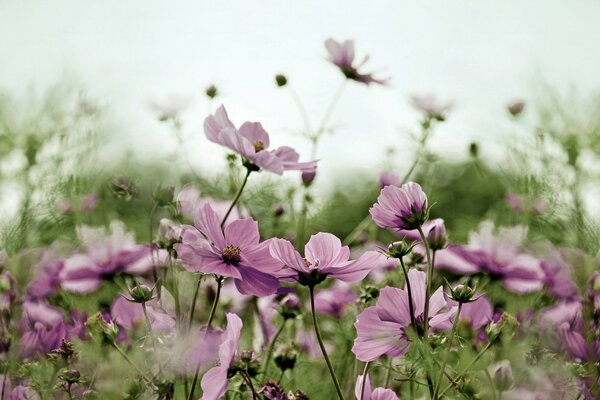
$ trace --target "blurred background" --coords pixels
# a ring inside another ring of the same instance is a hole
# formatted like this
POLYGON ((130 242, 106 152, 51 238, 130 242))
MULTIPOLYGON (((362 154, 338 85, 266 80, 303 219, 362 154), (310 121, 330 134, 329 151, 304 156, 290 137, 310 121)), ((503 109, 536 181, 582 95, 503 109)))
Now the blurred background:
MULTIPOLYGON (((391 79, 387 87, 347 81, 328 122, 333 132, 324 136, 315 155, 321 160, 313 192, 326 207, 313 215, 313 225, 327 206, 346 212, 336 201, 349 201, 360 218, 377 193, 379 173, 387 170, 404 177, 418 154, 421 159, 411 178, 424 182, 450 226, 457 220, 456 237, 462 239, 489 210, 503 216, 504 197, 513 191, 532 203, 541 195, 559 204, 581 203, 579 215, 596 216, 599 210, 600 100, 600 57, 597 46, 600 35, 600 4, 596 1, 430 1, 423 3, 382 1, 360 4, 340 1, 178 2, 56 0, 52 2, 0 0, 0 120, 1 216, 6 219, 30 208, 30 203, 46 204, 54 213, 62 198, 106 188, 106 180, 123 173, 145 181, 149 191, 164 183, 180 187, 192 181, 218 197, 230 196, 219 177, 227 164, 225 149, 204 139, 202 120, 220 104, 225 104, 234 123, 261 121, 271 136, 272 146, 291 145, 307 160, 312 146, 303 133, 303 120, 291 91, 301 99, 312 125, 318 125, 345 78, 326 58, 325 39, 355 39, 357 59, 370 55, 366 70, 391 79), (434 96, 439 105, 452 105, 443 122, 436 124, 424 148, 419 142, 423 115, 411 103, 412 96, 434 96), (526 108, 517 116, 511 116, 506 106, 522 100, 526 108), (280 89, 274 81, 275 74, 286 74, 288 86, 280 89), (160 121, 166 109, 177 111, 177 120, 160 121), (467 198, 471 208, 462 215, 455 206, 467 198), (212 101, 204 93, 213 84, 218 94, 212 101)), ((262 173, 262 181, 298 183, 298 175, 292 172, 282 179, 262 173)), ((338 215, 340 235, 350 233, 352 225, 343 226, 344 215, 338 215)), ((571 210, 561 210, 560 221, 568 223, 571 210)))

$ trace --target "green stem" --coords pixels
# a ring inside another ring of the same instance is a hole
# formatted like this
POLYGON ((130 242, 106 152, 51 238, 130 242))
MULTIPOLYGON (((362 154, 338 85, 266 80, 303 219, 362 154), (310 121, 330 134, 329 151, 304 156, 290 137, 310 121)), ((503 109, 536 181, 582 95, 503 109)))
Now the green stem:
POLYGON ((173 262, 173 255, 171 250, 169 253, 169 269, 171 270, 173 285, 173 293, 175 305, 176 321, 176 326, 178 333, 181 328, 181 307, 179 295, 179 291, 177 277, 177 271, 173 262))
POLYGON ((273 337, 273 338, 268 348, 264 366, 263 375, 265 379, 268 377, 268 373, 270 361, 274 348, 276 342, 279 337, 283 331, 285 327, 287 320, 288 319, 284 319, 280 326, 273 337))
POLYGON ((309 290, 311 307, 312 318, 315 332, 320 348, 326 362, 328 368, 336 389, 338 396, 340 400, 345 400, 339 383, 334 371, 330 360, 324 345, 320 332, 316 316, 314 296, 314 286, 309 286, 309 290))
POLYGON ((153 348, 154 353, 157 358, 158 368, 160 372, 161 368, 161 367, 157 351, 157 347, 154 335, 151 327, 151 323, 148 314, 146 305, 145 301, 141 303, 142 305, 144 315, 144 319, 146 324, 147 332, 148 336, 150 337, 153 348))
POLYGON ((190 311, 188 328, 191 330, 192 325, 195 312, 196 304, 203 276, 201 273, 198 278, 197 284, 194 293, 190 311))
POLYGON ((445 370, 452 345, 458 324, 463 303, 459 301, 458 309, 456 314, 454 320, 448 344, 442 364, 440 373, 436 384, 436 388, 434 392, 434 399, 437 399, 441 386, 442 377, 444 376, 445 370))
POLYGON ((126 361, 132 366, 149 385, 153 386, 152 382, 145 374, 129 357, 114 341, 110 343, 126 361))
POLYGON ((220 225, 222 230, 231 212, 237 203, 244 189, 250 175, 252 171, 251 171, 248 167, 247 172, 241 185, 225 215, 220 225))
POLYGON ((417 334, 417 326, 415 318, 412 291, 405 264, 404 263, 402 258, 400 258, 400 262, 403 272, 405 279, 405 280, 407 287, 409 303, 409 309, 411 321, 411 324, 414 330, 415 334, 417 334))
POLYGON ((371 362, 366 362, 364 366, 362 377, 361 388, 360 395, 360 399, 358 400, 362 400, 364 399, 364 395, 367 377, 368 370, 370 363, 371 362))
POLYGON ((459 379, 461 379, 463 375, 469 371, 481 357, 491 346, 493 342, 489 342, 475 357, 463 370, 458 373, 454 379, 450 379, 451 384, 441 391, 439 395, 441 397, 453 386, 457 384, 459 379))
POLYGON ((427 264, 428 264, 426 280, 426 291, 425 295, 424 316, 424 329, 423 336, 426 341, 428 341, 429 323, 429 308, 431 288, 432 283, 433 269, 433 262, 430 247, 426 237, 423 231, 421 226, 417 228, 426 251, 427 264))
MULTIPOLYGON (((216 278, 217 282, 217 291, 214 299, 212 305, 206 329, 204 336, 204 340, 209 332, 212 324, 218 303, 220 295, 222 285, 224 278, 220 276, 216 278)), ((200 367, 201 367, 200 362, 196 368, 190 390, 188 396, 188 400, 192 400, 194 396, 195 388, 198 380, 200 367)))

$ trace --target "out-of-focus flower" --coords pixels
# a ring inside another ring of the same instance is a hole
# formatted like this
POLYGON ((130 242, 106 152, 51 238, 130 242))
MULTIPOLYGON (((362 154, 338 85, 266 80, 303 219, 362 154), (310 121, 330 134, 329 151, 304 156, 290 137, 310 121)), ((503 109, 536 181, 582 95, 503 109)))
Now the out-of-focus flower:
POLYGON ((288 400, 288 396, 286 394, 285 390, 282 386, 275 382, 268 382, 258 391, 267 400, 288 400))
POLYGON ((517 100, 512 102, 507 105, 507 110, 511 115, 512 117, 516 117, 518 116, 524 111, 526 104, 523 100, 517 100))
POLYGON ((436 267, 449 270, 459 274, 467 274, 484 273, 489 274, 492 278, 500 280, 507 289, 516 293, 527 293, 540 290, 543 286, 544 276, 540 260, 520 250, 519 243, 524 239, 526 232, 522 227, 501 228, 496 236, 493 232, 494 227, 491 222, 485 221, 480 227, 479 231, 471 233, 468 245, 451 245, 447 248, 437 252, 436 259, 436 267))
POLYGON ((446 118, 446 113, 452 108, 453 104, 450 102, 443 103, 439 102, 437 98, 434 95, 431 94, 427 95, 411 95, 411 101, 412 105, 419 111, 423 113, 427 119, 431 120, 444 121, 446 118))
POLYGON ((201 386, 203 390, 203 394, 200 400, 218 400, 224 395, 227 389, 228 381, 228 373, 236 354, 243 324, 241 319, 235 314, 227 313, 226 317, 227 321, 227 327, 221 336, 221 342, 219 346, 219 361, 218 365, 212 368, 203 375, 201 382, 201 386))
POLYGON ((362 279, 373 269, 377 268, 387 261, 386 256, 374 251, 368 251, 355 260, 349 260, 350 251, 348 246, 342 246, 340 239, 329 233, 320 233, 312 235, 305 247, 304 258, 297 252, 289 241, 282 239, 271 239, 270 254, 284 265, 284 269, 278 275, 283 278, 293 278, 303 285, 308 286, 314 286, 329 277, 346 282, 355 282, 362 279))
POLYGON ((16 298, 17 294, 16 282, 14 277, 10 271, 6 270, 0 273, 0 311, 9 311, 13 305, 16 298))
POLYGON ((359 375, 356 382, 355 387, 355 392, 356 400, 399 400, 399 397, 395 394, 393 390, 385 388, 378 388, 372 389, 369 375, 367 373, 366 377, 363 375, 359 375), (364 382, 364 393, 363 390, 363 379, 366 379, 364 382))
POLYGON ((312 170, 302 172, 301 177, 303 185, 307 187, 311 185, 313 182, 316 176, 316 169, 312 170))
POLYGON ((493 379, 496 390, 502 392, 506 391, 512 387, 513 383, 512 369, 509 360, 502 360, 492 365, 488 368, 489 372, 493 379))
MULTIPOLYGON (((210 204, 213 209, 217 214, 220 220, 226 215, 231 203, 228 201, 221 201, 203 197, 199 190, 194 185, 188 184, 182 188, 180 192, 177 194, 176 201, 179 212, 188 219, 194 220, 205 204, 210 204)), ((248 215, 247 211, 238 205, 232 209, 227 219, 226 224, 232 221, 239 219, 248 215)))
POLYGON ((237 288, 241 293, 259 296, 263 296, 275 293, 279 286, 278 279, 274 276, 281 268, 280 264, 269 255, 269 242, 259 243, 260 239, 257 222, 250 218, 233 221, 222 230, 218 216, 209 204, 205 204, 195 220, 195 227, 191 226, 184 227, 181 243, 174 246, 178 257, 188 271, 195 272, 210 273, 234 279, 237 288))
MULTIPOLYGON (((476 330, 485 326, 491 322, 494 314, 493 306, 490 301, 486 296, 475 294, 475 300, 471 302, 465 303, 462 305, 461 312, 459 317, 461 322, 467 324, 471 329, 476 330)), ((458 306, 458 302, 452 299, 447 299, 448 307, 454 307, 458 306)))
POLYGON ((157 101, 153 100, 148 102, 148 106, 156 115, 160 121, 175 120, 179 118, 180 114, 190 106, 192 102, 191 96, 177 95, 170 95, 168 98, 162 101, 157 101))
POLYGON ((400 177, 395 174, 389 171, 385 171, 380 174, 379 181, 380 187, 383 188, 390 185, 396 186, 400 186, 402 183, 400 177))
POLYGON ((259 122, 245 122, 238 130, 231 122, 224 107, 220 106, 214 115, 208 116, 204 122, 204 130, 207 137, 210 141, 224 146, 241 155, 247 160, 246 165, 251 170, 263 169, 280 175, 287 170, 314 171, 318 165, 316 161, 298 163, 299 155, 292 147, 282 146, 273 150, 268 150, 270 143, 268 134, 259 122))
POLYGON ((84 246, 84 252, 71 256, 64 261, 64 265, 59 274, 61 287, 67 291, 85 294, 94 291, 101 285, 102 281, 120 273, 135 275, 146 274, 156 267, 165 265, 167 254, 164 250, 157 250, 150 246, 136 244, 132 234, 126 232, 124 224, 118 221, 112 221, 109 232, 102 228, 94 228, 87 226, 82 226, 77 229, 78 237, 84 246))
POLYGON ((521 212, 525 209, 522 196, 519 195, 511 192, 510 192, 505 195, 505 200, 507 204, 512 210, 517 212, 521 212))
POLYGON ((21 337, 20 342, 21 356, 25 358, 32 358, 38 356, 44 356, 60 346, 63 339, 67 338, 67 328, 62 318, 59 322, 49 327, 40 322, 35 322, 32 327, 26 330, 21 337))
POLYGON ((90 212, 94 209, 98 201, 98 195, 95 193, 90 193, 83 197, 83 199, 80 207, 80 211, 85 213, 90 212))
MULTIPOLYGON (((447 235, 444 220, 440 218, 435 219, 429 220, 423 223, 422 228, 424 234, 431 249, 436 250, 441 250, 447 245, 447 235)), ((416 242, 422 240, 417 230, 407 230, 401 229, 393 231, 396 235, 405 239, 416 242)))
POLYGON ((124 176, 119 176, 112 179, 111 185, 112 191, 115 197, 128 201, 137 193, 138 189, 138 185, 132 180, 124 176))
MULTIPOLYGON (((141 303, 134 303, 121 296, 120 296, 112 303, 110 315, 114 322, 121 327, 127 330, 132 330, 138 324, 144 324, 144 318, 143 307, 141 303)), ((153 331, 169 334, 174 332, 175 326, 175 318, 159 308, 156 300, 149 300, 146 305, 148 316, 153 331)))
MULTIPOLYGON (((374 360, 385 354, 394 357, 405 354, 409 346, 409 339, 406 333, 405 329, 411 325, 411 320, 408 291, 404 289, 386 287, 381 289, 379 297, 375 306, 366 308, 357 318, 355 325, 357 334, 352 350, 358 359, 365 362, 374 360)), ((432 330, 448 330, 451 326, 450 318, 456 313, 456 308, 447 309, 447 305, 441 285, 430 297, 429 307, 429 324, 432 330)), ((417 331, 421 329, 424 319, 426 278, 425 273, 413 269, 408 272, 408 280, 411 286, 414 309, 414 317, 417 324, 417 331)))
POLYGON ((351 288, 349 285, 337 281, 334 285, 328 288, 318 291, 315 296, 315 308, 317 312, 330 315, 336 318, 340 318, 344 313, 348 306, 352 305, 356 301, 357 297, 356 293, 351 288))
POLYGON ((576 284, 566 275, 566 263, 558 260, 550 261, 542 259, 541 266, 545 274, 544 283, 549 293, 560 300, 567 301, 575 299, 578 294, 576 284))
POLYGON ((382 189, 377 201, 369 211, 373 219, 377 225, 383 228, 412 230, 422 226, 427 219, 428 215, 428 200, 420 185, 413 182, 409 182, 399 187, 395 186, 387 186, 382 189))
POLYGON ((361 72, 360 70, 366 63, 369 59, 369 56, 365 56, 361 63, 355 64, 355 58, 354 41, 350 40, 347 40, 341 43, 331 38, 325 41, 325 46, 329 54, 329 61, 340 69, 346 78, 352 80, 368 85, 375 83, 375 84, 386 85, 390 78, 375 78, 373 73, 369 73, 361 72))

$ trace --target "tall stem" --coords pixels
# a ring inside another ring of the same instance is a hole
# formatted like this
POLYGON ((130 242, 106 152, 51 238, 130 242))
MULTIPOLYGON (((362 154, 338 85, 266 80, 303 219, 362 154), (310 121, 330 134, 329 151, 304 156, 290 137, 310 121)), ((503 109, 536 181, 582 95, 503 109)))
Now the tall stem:
POLYGON ((110 343, 112 344, 112 345, 125 360, 135 369, 146 382, 152 386, 153 386, 152 380, 148 378, 145 374, 129 357, 114 341, 110 343))
POLYGON ((274 336, 268 348, 264 366, 263 374, 266 380, 267 376, 268 378, 268 373, 270 361, 274 348, 276 342, 279 337, 283 331, 285 327, 287 320, 288 319, 284 319, 274 336))
POLYGON ((309 290, 311 307, 312 318, 315 332, 320 348, 326 362, 328 368, 336 389, 338 396, 340 400, 345 400, 339 383, 334 371, 330 360, 324 345, 323 342, 318 325, 315 309, 314 292, 314 286, 309 286, 309 290))
POLYGON ((198 279, 194 293, 190 311, 188 329, 191 329, 195 312, 197 298, 199 294, 201 283, 203 276, 201 273, 198 278, 198 279))
MULTIPOLYGON (((344 80, 337 90, 323 117, 315 134, 318 138, 325 130, 328 122, 332 115, 334 110, 340 99, 345 87, 346 87, 347 80, 344 80)), ((313 154, 313 158, 317 155, 313 154)))
POLYGON ((146 323, 147 333, 151 340, 151 341, 153 348, 154 353, 157 358, 158 367, 159 373, 161 369, 160 359, 157 352, 157 347, 155 338, 152 330, 151 323, 149 318, 145 301, 141 302, 143 310, 145 323, 146 323))
POLYGON ((458 324, 463 303, 459 301, 458 309, 456 314, 454 320, 451 332, 449 339, 448 346, 446 350, 440 373, 436 384, 436 388, 434 394, 434 399, 437 399, 439 392, 441 388, 441 383, 443 375, 444 375, 449 355, 458 324))
MULTIPOLYGON (((217 280, 217 290, 211 309, 204 337, 204 340, 209 333, 215 313, 218 303, 220 295, 222 283, 224 278, 219 276, 216 280, 217 280)), ((198 380, 200 367, 202 366, 199 362, 195 371, 194 376, 188 396, 188 400, 192 400, 194 396, 195 388, 198 380)))
POLYGON ((364 366, 362 377, 361 388, 360 395, 360 399, 358 400, 362 400, 364 399, 364 395, 366 383, 367 375, 370 362, 366 362, 364 366))
POLYGON ((439 396, 442 397, 451 387, 457 383, 460 378, 472 368, 475 364, 491 346, 493 342, 489 342, 475 357, 465 368, 458 373, 454 379, 450 379, 451 384, 446 387, 445 389, 440 392, 439 396))
POLYGON ((252 171, 248 168, 245 176, 241 186, 240 187, 234 198, 223 219, 220 225, 222 230, 231 212, 237 203, 243 191, 248 180, 249 175, 252 171))
POLYGON ((417 228, 426 251, 427 264, 428 264, 426 279, 426 288, 424 310, 424 329, 423 336, 426 341, 428 340, 429 322, 429 306, 431 289, 433 272, 433 262, 430 247, 426 237, 423 231, 421 226, 417 228))
POLYGON ((403 272, 405 279, 406 284, 408 293, 409 305, 409 309, 411 321, 411 324, 416 335, 417 331, 417 326, 415 318, 412 291, 406 268, 402 258, 400 258, 400 262, 403 272))

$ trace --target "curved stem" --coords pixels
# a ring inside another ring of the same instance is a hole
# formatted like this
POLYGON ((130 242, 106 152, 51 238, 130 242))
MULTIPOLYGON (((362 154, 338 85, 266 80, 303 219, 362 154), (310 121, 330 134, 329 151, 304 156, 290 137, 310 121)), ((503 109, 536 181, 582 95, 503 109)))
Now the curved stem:
POLYGON ((450 379, 451 384, 446 387, 445 389, 440 392, 439 396, 442 397, 452 386, 456 385, 459 379, 472 368, 475 364, 481 357, 491 346, 493 342, 489 342, 475 357, 463 370, 458 373, 454 379, 450 379))
MULTIPOLYGON (((340 99, 345 87, 346 87, 347 80, 344 80, 337 90, 324 115, 322 120, 318 127, 316 134, 317 137, 321 135, 324 131, 328 122, 332 115, 334 110, 340 99)), ((313 158, 316 156, 313 154, 313 158)))
POLYGON ((315 309, 314 294, 314 286, 309 286, 309 290, 311 307, 312 318, 315 332, 320 348, 326 362, 328 368, 336 389, 338 396, 340 400, 345 400, 339 383, 334 371, 323 342, 318 325, 315 309))
POLYGON ((434 399, 437 399, 441 387, 441 383, 443 375, 444 375, 449 355, 458 324, 463 303, 459 302, 457 313, 456 313, 451 332, 449 339, 448 346, 446 350, 440 373, 436 384, 436 388, 434 392, 434 399))
POLYGON ((288 83, 287 87, 289 92, 297 107, 305 125, 305 129, 307 130, 307 134, 311 135, 312 134, 312 130, 309 117, 307 112, 300 98, 288 83))
POLYGON ((203 276, 201 273, 198 278, 197 284, 194 293, 190 311, 188 329, 191 329, 195 312, 197 298, 199 294, 201 283, 203 276))
POLYGON ((220 226, 222 230, 225 224, 225 223, 231 212, 237 203, 243 191, 248 180, 249 175, 252 171, 249 169, 247 169, 247 172, 241 185, 233 200, 224 217, 220 225, 220 226))
POLYGON ((145 374, 129 357, 114 341, 110 343, 128 363, 135 369, 146 382, 152 386, 153 386, 152 380, 148 378, 145 374))
POLYGON ((367 375, 370 362, 366 362, 363 371, 362 378, 360 395, 360 399, 358 400, 362 400, 364 399, 364 395, 366 383, 367 375))
POLYGON ((263 374, 266 379, 267 377, 270 361, 274 348, 276 342, 279 337, 283 331, 285 327, 287 320, 288 319, 284 319, 280 326, 273 337, 273 338, 268 348, 264 366, 263 374))
POLYGON ((426 291, 425 295, 424 316, 424 331, 423 336, 426 341, 428 340, 429 322, 429 306, 431 289, 433 272, 433 261, 429 244, 421 226, 417 228, 426 251, 427 264, 428 264, 426 279, 426 291))
POLYGON ((157 349, 156 341, 153 333, 150 320, 148 314, 146 304, 146 302, 141 302, 142 305, 145 323, 146 323, 147 333, 150 337, 154 353, 157 358, 158 369, 160 373, 161 368, 161 364, 158 356, 157 349))
POLYGON ((416 335, 417 331, 417 326, 415 318, 412 291, 406 268, 402 258, 400 258, 400 262, 403 272, 404 275, 407 288, 409 301, 409 309, 411 321, 411 324, 415 332, 416 335))
POLYGON ((254 400, 258 400, 258 395, 257 395, 250 376, 244 371, 240 371, 240 373, 242 377, 247 384, 249 389, 250 389, 252 395, 252 399, 254 400))

